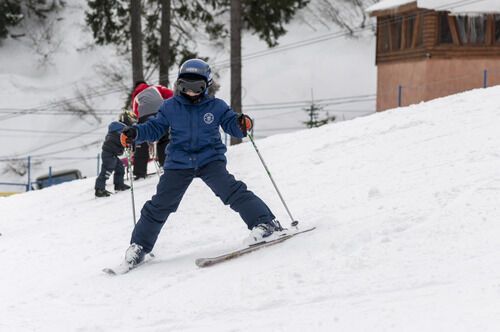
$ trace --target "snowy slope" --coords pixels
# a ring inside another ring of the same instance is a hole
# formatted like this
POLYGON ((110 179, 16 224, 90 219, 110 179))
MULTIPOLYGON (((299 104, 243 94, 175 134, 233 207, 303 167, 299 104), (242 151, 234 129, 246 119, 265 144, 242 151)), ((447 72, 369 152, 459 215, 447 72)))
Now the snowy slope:
MULTIPOLYGON (((248 232, 237 215, 219 202, 201 181, 195 181, 189 189, 177 213, 171 216, 160 237, 155 250, 157 257, 152 263, 121 277, 109 277, 101 272, 101 268, 118 263, 126 249, 132 227, 130 193, 119 193, 107 199, 93 199, 91 178, 42 190, 0 199, 0 255, 2 263, 0 277, 0 331, 497 331, 500 324, 500 257, 498 253, 500 233, 498 198, 500 194, 500 86, 465 93, 350 121, 259 140, 259 147, 294 215, 305 226, 318 226, 317 230, 274 247, 207 269, 199 269, 194 264, 195 258, 238 246, 248 232)), ((285 224, 288 219, 250 144, 243 144, 228 151, 229 169, 265 200, 285 224)), ((157 178, 135 183, 138 210, 154 191, 157 178)))

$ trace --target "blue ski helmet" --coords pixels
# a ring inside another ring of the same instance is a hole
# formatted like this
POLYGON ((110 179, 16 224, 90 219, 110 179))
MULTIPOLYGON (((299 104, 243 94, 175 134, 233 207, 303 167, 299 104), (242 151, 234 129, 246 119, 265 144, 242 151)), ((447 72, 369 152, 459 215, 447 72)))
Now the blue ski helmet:
POLYGON ((204 61, 200 59, 191 59, 186 61, 180 66, 177 80, 178 79, 197 80, 201 79, 205 81, 206 85, 202 92, 205 92, 206 88, 212 85, 212 73, 209 65, 204 61))

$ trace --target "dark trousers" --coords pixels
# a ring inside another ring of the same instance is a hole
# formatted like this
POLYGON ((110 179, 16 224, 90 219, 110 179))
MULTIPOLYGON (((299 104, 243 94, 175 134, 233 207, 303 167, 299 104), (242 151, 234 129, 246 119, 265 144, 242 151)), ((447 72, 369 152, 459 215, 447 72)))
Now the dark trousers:
POLYGON ((238 212, 249 229, 260 223, 268 222, 276 218, 264 202, 247 188, 243 182, 237 180, 228 172, 224 161, 214 161, 198 169, 166 170, 157 186, 157 192, 150 200, 146 202, 141 211, 141 216, 132 233, 131 242, 141 245, 148 253, 152 250, 159 234, 169 215, 176 211, 186 190, 195 177, 201 178, 221 200, 225 205, 229 205, 234 211, 238 212))
MULTIPOLYGON (((145 178, 147 175, 147 165, 149 161, 149 146, 148 142, 143 142, 136 145, 134 151, 133 175, 136 177, 141 177, 145 178)), ((144 123, 151 117, 155 115, 149 115, 143 116, 138 119, 138 124, 144 123)))
POLYGON ((165 161, 166 155, 165 151, 167 146, 169 142, 169 135, 168 133, 161 138, 159 140, 157 143, 157 156, 158 162, 160 166, 163 166, 165 161))
MULTIPOLYGON (((149 145, 147 142, 143 142, 135 146, 134 159, 134 168, 133 173, 135 177, 147 177, 147 165, 149 161, 150 157, 149 152, 149 145)), ((156 148, 157 150, 157 160, 161 168, 165 161, 165 151, 166 147, 169 143, 168 134, 158 140, 156 148)))
POLYGON ((102 151, 101 156, 102 160, 102 164, 100 173, 96 180, 95 189, 105 189, 107 179, 110 177, 113 172, 114 172, 113 182, 115 186, 124 184, 124 167, 120 159, 115 155, 111 153, 106 151, 102 151))
POLYGON ((143 142, 135 146, 134 155, 134 160, 133 175, 136 177, 141 177, 145 178, 147 175, 147 166, 149 159, 149 145, 147 142, 143 142))
MULTIPOLYGON (((147 175, 147 167, 149 160, 149 146, 148 142, 143 142, 135 146, 134 157, 134 162, 133 175, 136 177, 141 177, 145 178, 147 175)), ((160 166, 163 166, 165 159, 165 149, 169 142, 169 134, 167 133, 162 137, 161 137, 157 143, 157 158, 160 166)), ((148 116, 141 117, 138 122, 143 123, 147 121, 151 117, 155 115, 146 115, 148 116)))

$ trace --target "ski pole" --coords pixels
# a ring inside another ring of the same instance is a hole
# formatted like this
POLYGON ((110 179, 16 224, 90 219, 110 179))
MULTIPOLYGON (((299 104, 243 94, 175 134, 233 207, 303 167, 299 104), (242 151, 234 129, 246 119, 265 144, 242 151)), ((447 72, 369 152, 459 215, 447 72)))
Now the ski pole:
POLYGON ((127 167, 130 178, 131 190, 132 207, 133 213, 133 222, 135 228, 136 222, 135 205, 134 190, 133 181, 133 177, 134 177, 131 170, 131 164, 132 148, 128 147, 124 150, 126 151, 127 163, 127 167))
POLYGON ((153 145, 153 160, 156 171, 157 174, 160 179, 161 175, 160 166, 158 161, 157 146, 157 142, 154 142, 153 145))
POLYGON ((299 222, 293 218, 291 213, 282 196, 265 162, 256 145, 254 141, 253 136, 252 134, 248 133, 247 135, 249 138, 252 144, 262 163, 274 187, 277 193, 287 212, 292 222, 291 221, 291 226, 298 228, 297 226, 299 222))

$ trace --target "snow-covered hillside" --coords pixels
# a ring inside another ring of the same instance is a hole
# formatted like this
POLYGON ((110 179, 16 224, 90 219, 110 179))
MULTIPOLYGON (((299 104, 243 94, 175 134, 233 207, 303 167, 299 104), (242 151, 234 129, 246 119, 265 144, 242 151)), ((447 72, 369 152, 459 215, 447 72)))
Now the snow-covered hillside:
MULTIPOLYGON (((500 86, 461 94, 426 103, 314 129, 270 137, 259 141, 259 147, 293 213, 303 227, 316 226, 317 230, 284 243, 211 268, 199 269, 194 264, 195 258, 221 252, 239 245, 248 233, 238 216, 220 202, 201 181, 195 181, 189 189, 177 213, 172 215, 159 238, 154 261, 124 276, 110 277, 101 272, 102 268, 119 262, 127 246, 132 226, 130 192, 122 192, 105 199, 94 199, 92 178, 0 199, 0 258, 0 331, 497 331, 500 324, 500 207, 497 200, 500 195, 500 86)), ((243 144, 228 151, 229 169, 266 200, 284 224, 289 221, 251 145, 243 144)), ((145 181, 135 183, 138 208, 154 193, 157 178, 152 177, 145 181)))

